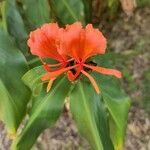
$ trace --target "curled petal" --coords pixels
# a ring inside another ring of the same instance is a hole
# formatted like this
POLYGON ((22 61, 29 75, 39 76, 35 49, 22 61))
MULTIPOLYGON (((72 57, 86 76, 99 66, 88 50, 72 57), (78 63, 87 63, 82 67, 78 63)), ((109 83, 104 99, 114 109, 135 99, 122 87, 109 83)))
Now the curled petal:
POLYGON ((63 33, 63 46, 64 44, 63 52, 67 55, 74 58, 77 62, 84 61, 91 56, 98 54, 103 54, 105 53, 106 45, 106 40, 102 33, 97 29, 94 29, 92 25, 91 24, 87 25, 85 29, 82 26, 79 22, 77 22, 75 23, 67 26, 63 33))
POLYGON ((107 44, 106 38, 103 36, 102 31, 101 33, 98 29, 94 29, 92 25, 93 24, 88 24, 85 29, 85 35, 84 50, 84 59, 85 61, 88 57, 98 54, 104 54, 106 49, 106 42, 107 44))
POLYGON ((48 23, 50 24, 46 24, 34 31, 30 33, 28 43, 29 48, 30 46, 31 53, 40 57, 47 58, 51 58, 55 59, 62 62, 63 58, 58 52, 57 47, 57 41, 59 41, 58 32, 59 34, 59 28, 57 24, 55 23, 48 23))
POLYGON ((112 75, 118 78, 121 78, 122 77, 122 73, 120 71, 113 69, 106 68, 102 67, 98 67, 85 64, 84 65, 84 66, 93 70, 99 73, 107 75, 112 75))
POLYGON ((46 71, 50 72, 66 67, 60 63, 56 64, 48 64, 44 63, 43 66, 46 71), (58 69, 55 67, 60 67, 58 69))

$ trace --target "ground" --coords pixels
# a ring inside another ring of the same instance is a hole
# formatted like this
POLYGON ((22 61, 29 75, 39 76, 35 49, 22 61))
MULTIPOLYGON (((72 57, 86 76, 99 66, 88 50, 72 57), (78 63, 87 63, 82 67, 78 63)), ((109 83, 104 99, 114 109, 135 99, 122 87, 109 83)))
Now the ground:
MULTIPOLYGON (((122 70, 123 70, 124 76, 123 85, 126 91, 130 95, 132 102, 132 106, 130 110, 128 121, 128 126, 126 135, 125 146, 124 150, 150 150, 150 96, 149 92, 150 88, 150 76, 149 69, 150 61, 149 63, 150 57, 150 8, 143 8, 141 9, 137 9, 134 13, 134 15, 129 18, 124 14, 122 12, 110 25, 105 21, 100 23, 99 27, 103 30, 105 35, 109 40, 109 51, 116 53, 116 66, 122 70)), ((71 117, 71 115, 65 112, 64 112, 57 123, 57 125, 53 129, 49 129, 45 130, 43 134, 39 137, 37 142, 33 148, 33 150, 90 150, 88 143, 82 138, 80 136, 71 117)), ((6 132, 2 123, 0 123, 0 150, 9 150, 9 146, 12 141, 9 141, 6 135, 6 132)))

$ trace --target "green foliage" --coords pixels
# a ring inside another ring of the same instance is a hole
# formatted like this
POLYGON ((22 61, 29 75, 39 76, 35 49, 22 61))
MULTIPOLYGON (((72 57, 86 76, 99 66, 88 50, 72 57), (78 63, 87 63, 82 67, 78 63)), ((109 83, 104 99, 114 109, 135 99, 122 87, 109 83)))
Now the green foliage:
POLYGON ((82 21, 80 22, 85 23, 84 18, 84 8, 83 4, 81 0, 51 0, 51 7, 53 14, 56 18, 56 19, 59 23, 63 25, 72 23, 76 21, 82 21))
POLYGON ((39 87, 43 86, 43 82, 41 82, 41 79, 40 79, 42 75, 46 73, 46 72, 42 66, 37 66, 39 67, 36 67, 28 71, 22 78, 22 79, 27 86, 29 87, 32 92, 33 96, 34 96, 38 95, 40 91, 37 89, 41 89, 39 87))
POLYGON ((91 23, 92 21, 92 0, 82 0, 84 5, 84 11, 85 19, 86 23, 91 23))
POLYGON ((48 0, 22 0, 23 8, 24 15, 28 22, 31 28, 31 29, 36 28, 47 22, 48 22, 52 21, 50 19, 50 9, 49 5, 48 0))
POLYGON ((71 93, 70 98, 71 107, 71 111, 81 134, 88 140, 94 150, 112 150, 114 149, 109 135, 109 127, 107 117, 107 113, 101 99, 102 99, 95 91, 91 85, 85 81, 79 81, 71 93))
MULTIPOLYGON (((46 92, 45 88, 43 89, 37 97, 34 97, 34 101, 29 118, 29 119, 25 127, 22 132, 17 138, 14 142, 12 146, 12 150, 23 150, 30 149, 35 142, 40 133, 45 129, 54 125, 60 115, 61 112, 63 108, 65 98, 67 95, 69 91, 70 82, 64 77, 59 78, 61 79, 57 79, 57 80, 54 84, 52 89, 51 92, 47 93, 46 92), (32 138, 31 136, 32 134, 32 138)), ((27 74, 30 76, 32 76, 32 72, 31 70, 31 74, 27 74)), ((34 73, 33 76, 35 76, 34 73)))
MULTIPOLYGON (((103 99, 106 106, 110 114, 110 120, 111 126, 109 127, 113 127, 111 130, 111 134, 113 142, 115 146, 115 149, 120 150, 118 149, 122 149, 125 133, 125 131, 127 123, 127 118, 130 105, 130 100, 128 96, 127 96, 119 85, 118 80, 113 77, 103 75, 94 73, 94 75, 101 90, 103 99)), ((98 56, 95 58, 95 62, 99 65, 107 67, 111 65, 107 63, 110 57, 111 56, 107 54, 102 56, 98 56)))
POLYGON ((16 6, 16 1, 14 0, 6 0, 4 3, 4 13, 3 11, 4 16, 3 16, 5 21, 6 21, 5 23, 7 27, 8 32, 14 37, 16 42, 18 46, 22 51, 25 55, 27 52, 27 47, 26 43, 27 35, 28 35, 26 30, 25 27, 23 20, 16 6))
POLYGON ((16 131, 26 112, 26 107, 28 102, 30 98, 30 93, 29 89, 25 86, 21 80, 21 78, 23 75, 28 69, 27 63, 24 57, 20 51, 16 48, 12 38, 10 38, 8 34, 1 30, 0 31, 0 98, 1 96, 0 103, 0 117, 4 122, 6 125, 7 129, 10 134, 15 134, 16 131))
MULTIPOLYGON (((1 15, 2 17, 1 22, 2 30, 0 30, 0 94, 1 98, 0 103, 0 118, 5 124, 9 133, 10 134, 14 135, 25 115, 29 117, 21 132, 13 141, 12 150, 29 150, 33 145, 40 134, 45 129, 53 126, 59 118, 64 106, 64 100, 68 95, 70 98, 71 111, 81 135, 87 139, 94 150, 120 150, 122 148, 127 121, 127 117, 129 106, 129 99, 121 89, 117 81, 112 77, 108 77, 95 73, 91 73, 96 79, 101 90, 101 94, 97 95, 91 84, 83 76, 83 80, 78 80, 76 84, 71 84, 66 77, 62 76, 55 80, 50 92, 46 93, 45 83, 41 81, 41 76, 46 73, 42 66, 33 67, 40 64, 40 60, 30 55, 26 43, 27 37, 29 32, 47 22, 57 21, 60 25, 64 25, 79 21, 85 24, 92 21, 92 4, 91 0, 50 0, 52 1, 44 0, 23 0, 19 1, 13 0, 6 0, 0 4, 2 4, 1 15), (27 105, 30 99, 30 110, 27 112, 27 105)), ((109 66, 108 62, 109 58, 108 55, 94 57, 94 61, 100 66, 109 66)), ((109 0, 107 5, 112 13, 118 8, 118 2, 115 0, 109 0)))

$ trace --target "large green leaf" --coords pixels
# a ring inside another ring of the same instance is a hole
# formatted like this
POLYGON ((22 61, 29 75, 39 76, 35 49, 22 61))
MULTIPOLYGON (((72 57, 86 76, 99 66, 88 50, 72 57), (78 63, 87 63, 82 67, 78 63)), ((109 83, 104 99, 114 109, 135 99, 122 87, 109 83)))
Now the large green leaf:
MULTIPOLYGON (((127 123, 128 113, 130 105, 130 100, 128 96, 125 93, 120 86, 118 79, 115 78, 110 76, 98 74, 99 73, 94 73, 94 75, 101 90, 102 96, 106 105, 106 106, 108 109, 111 117, 110 120, 111 134, 113 141, 116 150, 120 150, 122 149, 124 140, 127 123)), ((105 55, 103 56, 99 56, 95 58, 96 63, 100 66, 111 67, 108 64, 110 56, 111 55, 105 55)))
POLYGON ((99 95, 97 95, 91 84, 88 83, 84 81, 79 81, 71 93, 70 97, 71 109, 73 116, 81 134, 88 140, 91 145, 93 150, 112 150, 114 149, 109 135, 109 129, 107 119, 107 114, 104 106, 99 95))
POLYGON ((93 22, 92 21, 92 0, 82 0, 84 5, 84 12, 86 24, 89 23, 93 22))
POLYGON ((30 98, 30 94, 29 90, 24 84, 21 80, 22 75, 28 70, 26 61, 24 57, 18 49, 14 46, 14 42, 13 41, 4 31, 0 30, 0 98, 1 96, 0 103, 0 117, 4 122, 9 133, 11 134, 15 134, 15 132, 23 118, 26 112, 26 106, 30 98))
MULTIPOLYGON (((70 84, 67 78, 63 76, 64 77, 61 76, 55 81, 50 92, 46 94, 46 90, 44 87, 43 89, 38 96, 33 98, 33 106, 32 106, 28 122, 22 132, 13 143, 12 148, 14 150, 26 150, 31 148, 34 143, 41 132, 45 129, 49 127, 53 126, 59 117, 64 105, 64 101, 70 89, 70 84)), ((38 67, 33 70, 33 69, 26 74, 23 78, 25 80, 26 84, 28 84, 31 89, 34 89, 33 86, 36 86, 35 83, 38 85, 41 84, 40 78, 43 73, 43 69, 40 67, 38 67)))
POLYGON ((31 28, 35 28, 38 27, 47 22, 50 22, 50 9, 49 5, 48 0, 22 0, 25 16, 27 20, 30 25, 31 28))
POLYGON ((58 21, 59 22, 64 25, 70 23, 72 23, 76 21, 82 21, 80 22, 84 23, 84 6, 82 1, 80 0, 51 0, 51 8, 54 14, 58 21))
POLYGON ((17 44, 24 54, 28 53, 27 52, 27 46, 26 42, 27 36, 27 31, 26 31, 24 23, 22 18, 16 6, 16 1, 14 0, 6 0, 4 3, 4 12, 3 10, 4 15, 2 16, 4 16, 3 20, 7 22, 6 23, 7 29, 11 36, 12 35, 15 39, 17 44))

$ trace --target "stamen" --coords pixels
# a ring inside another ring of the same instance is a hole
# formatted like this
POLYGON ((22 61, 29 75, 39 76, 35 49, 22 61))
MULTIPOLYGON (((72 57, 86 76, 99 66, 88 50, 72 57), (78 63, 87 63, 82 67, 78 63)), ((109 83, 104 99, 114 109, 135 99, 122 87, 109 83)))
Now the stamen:
POLYGON ((39 57, 39 58, 43 65, 47 65, 49 67, 56 67, 61 65, 61 63, 53 64, 49 64, 43 61, 41 57, 39 57))
POLYGON ((67 62, 73 61, 74 59, 75 58, 70 58, 72 59, 67 60, 67 62))
POLYGON ((56 78, 52 78, 52 80, 51 78, 47 86, 47 92, 49 92, 51 88, 53 83, 56 78))
POLYGON ((94 78, 89 74, 83 70, 80 71, 89 79, 92 84, 94 88, 98 95, 99 93, 100 95, 100 91, 98 86, 94 78))
POLYGON ((40 58, 40 59, 43 64, 44 69, 49 72, 55 71, 63 68, 67 65, 67 63, 75 59, 71 58, 71 59, 61 62, 62 63, 53 64, 49 64, 43 61, 41 57, 40 58), (59 67, 59 68, 54 70, 50 68, 52 67, 59 67))
MULTIPOLYGON (((50 67, 57 67, 61 65, 64 66, 64 64, 65 64, 75 59, 70 59, 68 60, 60 63, 54 64, 47 64, 49 68, 50 67)), ((45 61, 44 64, 46 64, 45 61)))
POLYGON ((121 78, 122 77, 122 73, 120 71, 113 69, 106 68, 102 67, 93 66, 85 64, 84 65, 84 66, 93 70, 99 73, 108 75, 112 75, 118 78, 121 78))
POLYGON ((59 64, 47 64, 49 68, 50 67, 57 67, 61 65, 61 63, 57 63, 59 64))

